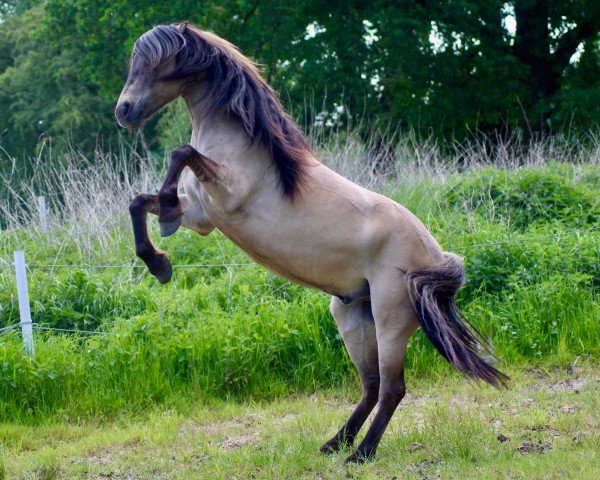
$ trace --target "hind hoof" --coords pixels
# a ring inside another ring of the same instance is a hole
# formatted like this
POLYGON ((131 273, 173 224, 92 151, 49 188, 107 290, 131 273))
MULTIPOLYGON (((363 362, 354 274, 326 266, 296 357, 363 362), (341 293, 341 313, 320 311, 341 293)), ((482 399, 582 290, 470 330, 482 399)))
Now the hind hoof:
POLYGON ((360 450, 357 450, 349 456, 344 460, 343 465, 347 465, 352 463, 357 464, 362 464, 371 460, 374 458, 375 453, 374 451, 368 452, 364 452, 360 450))
POLYGON ((169 282, 172 276, 173 271, 172 266, 170 261, 165 253, 159 252, 148 263, 148 267, 151 274, 156 277, 161 284, 165 284, 169 282))
POLYGON ((159 222, 160 228, 160 234, 162 238, 167 237, 174 234, 178 230, 181 225, 181 218, 177 218, 176 220, 169 222, 159 222))
POLYGON ((321 446, 319 450, 321 454, 329 455, 337 453, 345 447, 352 445, 350 442, 345 442, 339 439, 333 438, 321 446))

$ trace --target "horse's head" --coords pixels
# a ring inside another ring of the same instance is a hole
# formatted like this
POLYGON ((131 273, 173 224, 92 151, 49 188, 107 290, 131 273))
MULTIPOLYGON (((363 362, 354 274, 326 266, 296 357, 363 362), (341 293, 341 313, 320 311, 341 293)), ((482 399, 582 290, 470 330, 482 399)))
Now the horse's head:
POLYGON ((212 33, 201 30, 188 22, 175 25, 160 25, 142 35, 135 43, 130 63, 129 76, 118 101, 115 114, 120 125, 130 128, 136 128, 163 106, 179 96, 185 97, 193 118, 207 120, 222 112, 239 119, 240 124, 251 143, 259 143, 273 154, 274 160, 280 170, 282 188, 286 195, 293 197, 303 181, 303 165, 309 155, 314 155, 303 132, 286 114, 282 108, 277 95, 261 76, 255 64, 240 53, 234 45, 212 33))
POLYGON ((130 60, 128 77, 117 103, 115 111, 116 119, 121 126, 134 129, 140 127, 145 121, 166 104, 172 101, 182 94, 183 86, 188 75, 183 75, 178 66, 187 52, 190 41, 187 24, 179 25, 160 25, 145 33, 135 42, 132 55, 130 60))

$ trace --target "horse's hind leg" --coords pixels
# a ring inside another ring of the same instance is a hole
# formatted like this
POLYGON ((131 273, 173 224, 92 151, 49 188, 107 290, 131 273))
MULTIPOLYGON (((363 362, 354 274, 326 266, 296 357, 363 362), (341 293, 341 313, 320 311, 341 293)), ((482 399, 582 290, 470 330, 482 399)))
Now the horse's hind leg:
POLYGON ((352 445, 357 434, 377 402, 379 387, 379 379, 377 345, 370 301, 366 301, 346 307, 338 298, 333 297, 330 306, 331 310, 350 357, 358 371, 362 386, 362 398, 345 425, 340 429, 336 435, 322 446, 320 450, 323 453, 330 453, 338 451, 341 447, 352 445))
POLYGON ((381 279, 371 285, 371 296, 372 308, 376 331, 380 379, 379 402, 378 410, 370 427, 363 440, 355 452, 346 459, 344 463, 353 462, 361 462, 373 456, 381 438, 398 405, 404 396, 406 390, 404 378, 404 360, 408 340, 418 326, 418 322, 414 308, 408 296, 402 273, 398 270, 385 279, 381 279))
POLYGON ((172 266, 165 253, 161 251, 156 250, 149 237, 147 229, 147 214, 148 212, 158 215, 159 211, 159 204, 157 195, 143 194, 139 194, 132 201, 129 208, 133 229, 136 251, 136 255, 144 261, 152 275, 154 275, 162 284, 166 283, 170 280, 172 273, 172 266))

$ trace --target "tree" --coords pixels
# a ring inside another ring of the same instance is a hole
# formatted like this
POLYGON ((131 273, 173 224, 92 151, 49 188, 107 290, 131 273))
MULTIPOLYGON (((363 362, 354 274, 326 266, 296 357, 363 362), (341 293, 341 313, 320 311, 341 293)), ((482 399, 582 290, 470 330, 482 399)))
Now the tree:
POLYGON ((523 0, 515 0, 514 8, 517 27, 514 45, 514 54, 519 61, 527 67, 529 75, 528 87, 530 95, 525 108, 534 114, 533 123, 535 131, 542 131, 551 122, 556 105, 551 99, 559 92, 571 59, 580 45, 585 46, 586 42, 591 42, 600 30, 600 2, 592 0, 575 1, 523 0))
MULTIPOLYGON (((232 41, 249 57, 259 62, 268 81, 279 91, 285 104, 308 123, 334 123, 343 118, 367 117, 369 123, 409 129, 428 135, 461 139, 479 130, 488 133, 518 128, 545 133, 566 123, 584 129, 598 124, 600 114, 592 99, 600 97, 599 70, 600 1, 594 0, 434 0, 348 0, 344 2, 309 0, 286 2, 275 0, 172 0, 10 0, 0 3, 0 134, 0 143, 14 152, 31 152, 40 136, 69 137, 79 146, 91 151, 98 137, 107 139, 116 134, 112 110, 126 76, 126 63, 135 40, 154 25, 189 20, 232 41)), ((146 137, 152 147, 166 142, 166 116, 158 132, 153 122, 146 129, 146 137)))
MULTIPOLYGON (((323 54, 335 57, 337 91, 344 90, 347 102, 355 105, 362 94, 368 104, 367 111, 396 124, 427 132, 432 130, 442 135, 461 138, 473 131, 491 132, 521 127, 537 132, 546 131, 571 109, 566 102, 574 99, 574 95, 564 95, 564 91, 572 89, 569 82, 581 77, 575 74, 581 65, 569 62, 578 49, 585 49, 587 66, 599 58, 598 33, 600 29, 600 2, 584 0, 526 0, 474 2, 470 0, 396 1, 376 0, 369 2, 357 0, 331 5, 319 0, 304 2, 311 7, 310 13, 323 28, 323 54), (372 85, 361 82, 360 75, 366 75, 372 85), (373 40, 370 45, 364 40, 369 32, 373 40), (511 21, 517 25, 514 31, 510 28, 511 21)), ((589 127, 599 121, 598 115, 579 124, 589 127)), ((599 83, 588 75, 593 90, 599 83)))
POLYGON ((0 59, 0 127, 2 147, 13 155, 32 154, 41 138, 53 137, 57 140, 69 141, 83 150, 93 151, 99 136, 112 129, 112 118, 106 115, 108 101, 99 95, 94 85, 80 82, 78 68, 81 52, 76 48, 62 48, 48 44, 46 40, 48 33, 43 21, 45 14, 44 5, 36 5, 15 16, 9 17, 0 25, 2 48, 0 59))

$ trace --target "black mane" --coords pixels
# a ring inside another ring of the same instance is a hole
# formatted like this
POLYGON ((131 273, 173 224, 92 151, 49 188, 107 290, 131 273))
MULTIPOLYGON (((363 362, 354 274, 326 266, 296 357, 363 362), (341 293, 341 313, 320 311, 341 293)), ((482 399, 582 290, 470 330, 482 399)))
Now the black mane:
POLYGON ((305 181, 307 156, 313 153, 308 141, 301 129, 284 111, 275 91, 264 81, 254 63, 240 53, 232 44, 217 36, 186 23, 178 25, 159 25, 143 35, 136 41, 133 52, 151 66, 157 66, 175 57, 175 70, 162 80, 166 81, 198 76, 207 81, 206 97, 210 106, 206 114, 210 118, 224 110, 239 118, 252 143, 260 143, 270 152, 278 169, 281 187, 285 196, 293 199, 299 192, 305 181))

